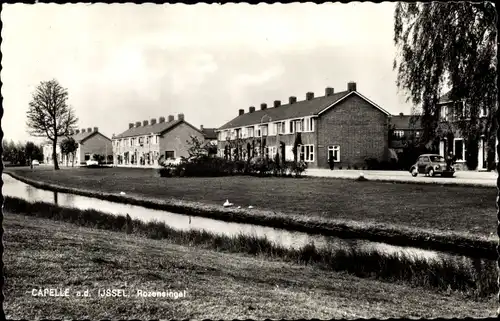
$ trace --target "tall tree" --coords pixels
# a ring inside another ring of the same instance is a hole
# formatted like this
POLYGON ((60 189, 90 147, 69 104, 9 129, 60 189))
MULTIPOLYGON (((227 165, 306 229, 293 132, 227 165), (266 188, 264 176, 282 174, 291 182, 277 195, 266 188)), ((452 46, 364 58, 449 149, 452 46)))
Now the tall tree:
POLYGON ((75 153, 78 148, 78 143, 72 138, 74 137, 67 137, 61 141, 60 146, 61 154, 66 156, 66 165, 68 165, 68 156, 71 155, 72 157, 72 168, 74 165, 75 153))
POLYGON ((35 150, 35 145, 33 142, 29 141, 25 143, 25 156, 31 168, 33 167, 32 161, 35 150))
POLYGON ((456 126, 465 140, 469 158, 477 160, 478 142, 482 134, 487 137, 488 163, 494 166, 495 133, 498 126, 496 118, 497 102, 497 89, 496 76, 497 53, 496 10, 491 2, 430 2, 428 3, 397 3, 395 13, 394 41, 398 49, 398 55, 394 61, 394 69, 398 71, 397 86, 406 92, 408 100, 413 102, 415 113, 421 115, 423 133, 420 142, 430 148, 437 149, 437 133, 440 123, 440 111, 436 108, 444 86, 451 88, 450 101, 465 101, 468 108, 467 121, 457 121, 456 126), (480 117, 481 110, 488 111, 486 119, 480 117))
POLYGON ((76 124, 78 120, 72 108, 67 104, 68 94, 67 90, 60 85, 57 80, 51 80, 49 81, 42 81, 37 87, 32 97, 27 114, 27 125, 31 135, 39 137, 46 137, 52 142, 53 150, 52 156, 54 163, 54 169, 58 171, 59 167, 57 160, 57 142, 59 137, 68 135, 70 131, 76 124))

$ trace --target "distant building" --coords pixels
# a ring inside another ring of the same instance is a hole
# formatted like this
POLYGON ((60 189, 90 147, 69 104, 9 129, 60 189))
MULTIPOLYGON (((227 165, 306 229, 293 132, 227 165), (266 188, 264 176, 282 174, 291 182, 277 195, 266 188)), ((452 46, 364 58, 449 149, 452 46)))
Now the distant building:
MULTIPOLYGON (((85 165, 87 160, 91 159, 92 155, 99 155, 103 156, 110 161, 112 157, 112 144, 111 139, 100 133, 98 127, 89 128, 76 129, 68 136, 74 139, 78 143, 78 147, 73 159, 73 155, 62 155, 60 147, 60 144, 66 137, 59 137, 56 148, 56 153, 59 164, 62 165, 76 166, 85 165)), ((44 162, 48 164, 53 164, 53 149, 52 142, 48 141, 43 146, 44 162)))
POLYGON ((218 154, 223 157, 234 156, 245 159, 260 155, 271 158, 278 154, 281 159, 294 160, 293 147, 297 142, 298 146, 297 158, 306 162, 310 168, 329 168, 328 161, 332 157, 336 164, 345 168, 349 165, 363 166, 367 158, 374 158, 380 161, 388 160, 389 152, 389 132, 390 114, 385 110, 358 92, 355 82, 348 82, 346 91, 335 93, 333 88, 325 88, 325 96, 315 97, 311 91, 306 94, 305 100, 298 102, 295 96, 289 97, 288 104, 282 105, 280 100, 274 101, 273 108, 268 108, 266 103, 261 104, 260 111, 251 106, 246 114, 243 108, 239 110, 238 116, 217 129, 218 139, 218 154))
POLYGON ((417 115, 404 115, 403 113, 399 113, 401 114, 392 116, 390 121, 389 144, 390 148, 394 150, 397 154, 403 152, 403 149, 407 147, 416 143, 421 136, 423 132, 423 130, 420 117, 417 115))
POLYGON ((116 166, 135 167, 154 167, 159 165, 162 161, 169 160, 173 160, 177 161, 182 157, 188 157, 188 143, 193 135, 203 142, 205 137, 202 131, 185 121, 184 114, 178 114, 177 120, 171 114, 166 121, 165 116, 158 119, 145 120, 141 122, 129 123, 129 128, 122 133, 113 137, 113 147, 114 163, 116 166))

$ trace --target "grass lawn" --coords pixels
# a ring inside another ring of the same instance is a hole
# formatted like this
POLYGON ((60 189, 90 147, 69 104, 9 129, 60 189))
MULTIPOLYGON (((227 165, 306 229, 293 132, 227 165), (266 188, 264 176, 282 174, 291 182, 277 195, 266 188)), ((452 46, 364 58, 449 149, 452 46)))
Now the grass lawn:
POLYGON ((224 319, 303 318, 355 318, 422 317, 494 317, 497 303, 494 298, 484 301, 467 300, 459 294, 440 294, 431 291, 356 277, 345 274, 325 271, 308 266, 292 264, 260 257, 223 253, 192 247, 174 245, 165 241, 148 239, 114 232, 78 227, 71 224, 14 214, 5 213, 3 224, 4 228, 5 296, 4 308, 7 318, 17 319, 62 318, 94 319, 111 318, 141 319, 164 318, 224 319), (33 297, 31 291, 40 288, 69 288, 71 293, 88 289, 93 295, 89 298, 75 297, 33 297), (181 299, 134 297, 137 289, 148 291, 186 290, 187 296, 181 299), (97 290, 105 288, 123 289, 132 296, 125 298, 97 297, 97 290))
POLYGON ((240 176, 213 178, 159 178, 154 169, 105 168, 99 169, 77 168, 62 169, 56 172, 49 167, 41 167, 31 172, 29 168, 9 169, 10 171, 31 179, 64 186, 113 193, 125 192, 130 195, 197 202, 221 206, 226 199, 238 206, 247 207, 251 205, 258 209, 281 212, 293 215, 330 220, 344 219, 362 222, 401 225, 414 228, 437 229, 443 231, 451 231, 486 236, 496 232, 496 188, 389 183, 385 182, 363 182, 326 178, 264 178, 240 176))

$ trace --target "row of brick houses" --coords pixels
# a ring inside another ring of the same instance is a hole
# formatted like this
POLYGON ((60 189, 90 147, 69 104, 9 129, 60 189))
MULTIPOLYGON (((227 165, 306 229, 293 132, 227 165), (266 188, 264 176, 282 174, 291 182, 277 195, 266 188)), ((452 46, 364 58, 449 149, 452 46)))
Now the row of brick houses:
MULTIPOLYGON (((419 116, 410 115, 392 115, 374 102, 359 93, 355 82, 349 82, 345 91, 335 93, 333 88, 327 86, 324 96, 317 97, 311 92, 306 93, 304 100, 300 101, 294 96, 289 97, 288 104, 283 104, 277 99, 270 108, 263 102, 258 110, 252 105, 246 113, 242 108, 236 117, 217 129, 218 139, 218 154, 222 157, 239 157, 245 159, 263 154, 268 157, 273 157, 278 153, 281 159, 290 160, 294 158, 293 145, 298 142, 297 158, 306 162, 310 168, 328 168, 328 159, 332 158, 338 166, 363 166, 369 158, 387 162, 390 158, 396 158, 405 148, 404 142, 418 139, 423 131, 419 116)), ((453 142, 446 142, 446 136, 441 140, 439 153, 443 156, 451 151, 456 157, 460 168, 465 169, 465 151, 464 138, 455 129, 453 142)), ((445 94, 440 101, 442 124, 457 113, 451 109, 458 105, 450 101, 445 94)), ((487 150, 484 137, 479 141, 478 169, 486 169, 487 150)), ((482 110, 481 117, 486 117, 486 112, 482 110)), ((497 163, 499 156, 495 153, 497 163)))
POLYGON ((134 166, 141 167, 157 167, 162 161, 173 160, 177 161, 182 157, 189 157, 188 151, 189 147, 187 143, 192 137, 196 137, 199 141, 207 143, 213 143, 216 139, 214 128, 196 128, 184 119, 184 114, 178 114, 177 119, 171 114, 167 119, 163 118, 139 121, 133 123, 129 123, 128 129, 120 134, 112 137, 113 143, 114 165, 126 167, 134 166))
MULTIPOLYGON (((63 155, 61 152, 60 143, 64 138, 61 137, 56 147, 56 156, 59 164, 64 165, 76 165, 74 166, 84 165, 86 161, 91 159, 93 155, 101 155, 109 159, 111 159, 113 155, 111 139, 102 134, 97 127, 89 128, 76 129, 72 131, 68 137, 73 138, 78 145, 78 147, 74 155, 63 155)), ((53 164, 53 149, 52 142, 46 142, 43 146, 44 162, 48 164, 53 164)))
POLYGON ((347 86, 347 90, 335 93, 333 88, 329 87, 325 89, 325 96, 315 97, 313 92, 306 93, 305 100, 298 101, 295 96, 289 97, 288 103, 283 105, 280 101, 275 101, 272 108, 268 108, 266 104, 261 104, 260 111, 251 106, 246 114, 241 108, 238 116, 217 129, 219 154, 221 156, 233 153, 238 147, 243 150, 244 157, 253 156, 244 151, 254 152, 258 155, 264 153, 268 156, 279 154, 282 159, 293 160, 293 149, 296 139, 300 139, 297 158, 306 162, 310 168, 327 168, 329 159, 333 158, 338 165, 363 165, 368 157, 386 161, 389 157, 389 145, 388 128, 391 116, 387 111, 357 91, 356 83, 350 81, 347 86), (241 146, 236 146, 235 141, 239 141, 241 146), (258 147, 254 149, 256 143, 258 147))

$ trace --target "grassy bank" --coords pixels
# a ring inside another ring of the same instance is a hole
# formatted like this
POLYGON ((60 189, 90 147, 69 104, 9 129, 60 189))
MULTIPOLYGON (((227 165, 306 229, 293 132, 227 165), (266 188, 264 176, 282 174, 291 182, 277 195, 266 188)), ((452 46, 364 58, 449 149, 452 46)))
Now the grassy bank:
MULTIPOLYGON (((405 226, 378 222, 368 220, 363 222, 331 217, 282 212, 266 209, 228 209, 219 205, 175 199, 165 196, 160 198, 157 191, 155 197, 147 196, 151 188, 147 186, 141 186, 133 175, 144 175, 144 170, 129 169, 130 182, 122 182, 119 189, 115 187, 110 191, 126 190, 127 195, 121 195, 117 192, 109 192, 105 185, 118 182, 122 179, 119 173, 113 169, 94 170, 90 169, 68 170, 61 170, 55 175, 53 171, 17 172, 8 174, 36 187, 52 190, 77 194, 112 201, 196 216, 202 216, 220 220, 268 226, 277 228, 349 238, 363 239, 395 245, 408 246, 454 253, 467 256, 491 259, 497 259, 496 246, 496 240, 483 235, 452 231, 445 231, 437 229, 424 229, 412 226, 422 221, 414 213, 407 211, 398 212, 399 216, 414 220, 405 226), (64 185, 48 183, 44 179, 50 181, 61 181, 64 185), (37 177, 42 176, 41 181, 35 181, 31 176, 37 177), (99 184, 92 179, 100 176, 99 184), (135 193, 127 192, 133 187, 135 193), (91 186, 96 186, 96 190, 90 190, 91 186), (87 177, 81 174, 87 172, 87 177), (68 179, 74 175, 73 180, 68 179), (79 188, 85 185, 85 189, 79 188)), ((164 179, 150 177, 151 181, 167 182, 167 186, 158 189, 161 193, 169 195, 172 186, 168 183, 171 178, 164 179)), ((466 216, 461 214, 461 222, 477 219, 477 214, 466 216)), ((376 207, 376 211, 386 209, 389 216, 393 214, 394 209, 389 207, 376 207)), ((368 182, 351 182, 358 185, 360 189, 374 183, 368 182)), ((192 184, 191 180, 195 182, 201 182, 196 178, 192 178, 178 183, 192 184)), ((292 181, 301 182, 309 179, 291 180, 284 179, 274 182, 283 182, 292 181)), ((240 177, 229 177, 226 181, 244 179, 240 177)), ((205 194, 217 189, 207 187, 205 194)), ((278 205, 283 203, 280 199, 273 197, 278 205)), ((317 199, 313 205, 324 206, 317 199)), ((436 213, 431 209, 426 209, 426 213, 436 213)), ((325 202, 331 202, 331 197, 325 200, 325 202)), ((379 216, 383 222, 385 216, 379 216)), ((330 183, 337 181, 329 179, 330 183)), ((359 207, 365 206, 361 202, 359 207)), ((436 219, 441 215, 434 215, 436 219)), ((443 209, 435 206, 437 210, 443 209)), ((115 169, 119 171, 124 169, 115 169)))
POLYGON ((325 271, 312 267, 252 256, 216 252, 196 247, 187 247, 115 232, 85 228, 66 223, 7 213, 4 220, 6 252, 4 256, 6 281, 4 309, 8 319, 37 319, 41 318, 60 319, 223 319, 300 319, 426 317, 494 317, 496 300, 474 301, 455 293, 446 295, 398 284, 390 284, 368 279, 361 279, 342 273, 325 271), (138 288, 148 291, 187 290, 187 298, 177 299, 128 297, 124 298, 96 297, 96 291, 104 288, 118 288, 134 293, 138 288), (88 289, 94 296, 89 298, 32 297, 31 290, 39 287, 69 288, 72 293, 88 289))
POLYGON ((80 226, 126 232, 155 239, 165 239, 178 244, 199 246, 210 249, 226 252, 251 254, 301 264, 313 265, 323 269, 337 271, 345 271, 359 277, 366 278, 374 278, 394 282, 404 282, 410 285, 420 286, 437 289, 442 291, 453 290, 468 294, 475 298, 491 295, 497 293, 496 270, 495 261, 486 261, 479 267, 461 260, 437 262, 421 259, 402 257, 395 255, 383 255, 373 251, 367 252, 352 248, 345 249, 317 248, 313 244, 307 245, 299 249, 289 249, 274 244, 267 239, 250 236, 240 235, 236 237, 229 237, 196 230, 186 231, 174 230, 163 223, 155 222, 144 223, 138 220, 127 220, 125 216, 117 216, 93 210, 81 210, 70 208, 65 208, 41 202, 30 203, 21 199, 6 197, 4 205, 5 212, 18 213, 43 218, 47 218, 74 223, 80 226))

